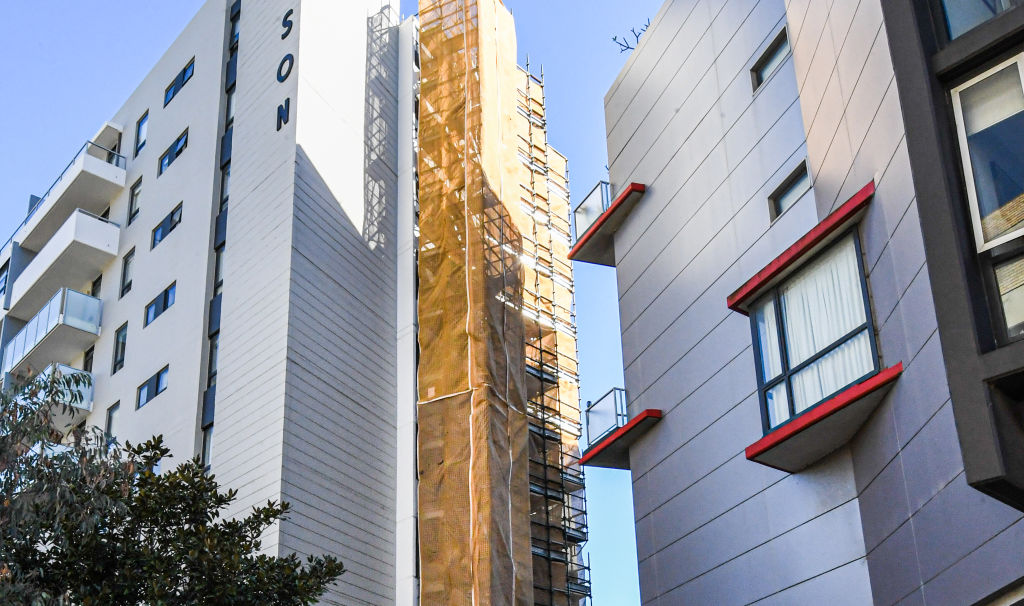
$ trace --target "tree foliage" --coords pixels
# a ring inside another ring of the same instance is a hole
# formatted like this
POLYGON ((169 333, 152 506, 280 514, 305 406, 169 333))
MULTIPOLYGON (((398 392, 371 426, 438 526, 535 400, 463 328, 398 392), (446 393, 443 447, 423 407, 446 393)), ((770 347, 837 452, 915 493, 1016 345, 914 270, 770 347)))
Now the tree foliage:
POLYGON ((17 397, 0 394, 0 604, 51 605, 312 605, 345 570, 333 556, 310 557, 304 562, 294 554, 282 557, 261 555, 261 534, 287 514, 288 504, 269 502, 243 518, 224 518, 224 512, 236 498, 235 490, 221 491, 214 476, 205 472, 198 459, 188 460, 167 473, 153 473, 169 452, 159 435, 142 444, 117 446, 96 428, 75 427, 67 437, 55 425, 70 416, 87 382, 84 374, 54 375, 30 383, 17 397))

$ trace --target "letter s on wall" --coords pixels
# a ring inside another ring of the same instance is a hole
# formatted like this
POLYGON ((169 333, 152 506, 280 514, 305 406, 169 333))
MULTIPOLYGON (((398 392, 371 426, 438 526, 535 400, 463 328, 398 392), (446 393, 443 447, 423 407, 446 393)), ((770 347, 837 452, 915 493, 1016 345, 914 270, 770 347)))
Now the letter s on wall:
POLYGON ((281 35, 282 40, 286 39, 292 31, 293 27, 293 21, 290 19, 294 12, 294 9, 289 9, 285 14, 282 20, 282 26, 286 29, 281 35))

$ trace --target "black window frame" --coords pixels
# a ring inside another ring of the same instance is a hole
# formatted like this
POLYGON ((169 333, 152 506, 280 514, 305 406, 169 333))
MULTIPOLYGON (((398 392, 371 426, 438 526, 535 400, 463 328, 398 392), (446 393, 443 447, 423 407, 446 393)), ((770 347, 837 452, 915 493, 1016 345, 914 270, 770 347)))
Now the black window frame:
POLYGON ((112 356, 111 377, 124 367, 126 358, 128 323, 126 322, 115 331, 114 338, 114 342, 112 356))
POLYGON ((881 369, 874 323, 860 237, 856 225, 840 235, 822 249, 806 259, 800 268, 758 296, 755 305, 770 296, 773 302, 776 328, 779 342, 781 373, 766 384, 763 374, 761 346, 753 304, 749 318, 754 357, 759 406, 761 412, 762 430, 764 435, 774 432, 851 387, 879 373, 881 369), (779 295, 780 289, 807 267, 851 236, 854 242, 866 319, 864 323, 852 329, 827 346, 794 367, 790 369, 785 329, 779 295), (823 398, 796 414, 791 380, 794 375, 823 358, 840 346, 848 342, 866 329, 869 337, 873 366, 871 371, 829 394, 825 394, 823 398), (771 425, 766 393, 784 381, 786 385, 787 400, 790 416, 784 421, 775 426, 771 425))
POLYGON ((173 282, 151 301, 146 306, 144 312, 143 324, 144 328, 151 324, 173 305, 176 299, 176 282, 173 282), (150 310, 154 310, 150 318, 150 310))
POLYGON ((136 398, 136 410, 140 409, 146 405, 166 390, 168 381, 169 371, 169 365, 165 365, 163 368, 137 387, 136 398), (146 390, 146 399, 142 402, 142 396, 144 387, 146 390), (163 378, 163 386, 161 389, 161 378, 163 378))
POLYGON ((1 304, 6 294, 9 278, 10 261, 6 261, 0 268, 0 302, 1 304))
POLYGON ((148 134, 148 119, 149 110, 147 109, 137 121, 135 133, 135 140, 134 157, 138 157, 139 153, 143 150, 146 145, 148 134), (146 131, 145 136, 140 136, 140 132, 145 125, 146 131))
POLYGON ((170 85, 165 89, 164 108, 171 102, 193 76, 195 67, 195 57, 193 57, 177 75, 170 85))
POLYGON ((160 157, 158 163, 158 177, 167 171, 175 161, 187 149, 189 130, 187 127, 174 141, 160 157))
POLYGON ((770 205, 770 213, 772 221, 776 220, 780 216, 788 209, 780 209, 779 202, 783 195, 789 192, 791 188, 799 182, 803 176, 806 176, 808 183, 808 188, 802 193, 800 197, 812 188, 813 184, 811 182, 806 159, 798 164, 772 192, 768 197, 770 205))
POLYGON ((778 71, 778 66, 770 72, 762 75, 763 69, 772 62, 772 60, 784 45, 788 48, 783 54, 779 66, 783 64, 787 55, 792 53, 792 48, 788 39, 788 26, 783 26, 753 64, 750 69, 752 88, 755 93, 760 90, 765 83, 778 71))
POLYGON ((91 374, 93 369, 94 361, 95 350, 95 346, 91 346, 84 352, 83 357, 82 370, 86 372, 91 374))
POLYGON ((157 226, 153 228, 151 235, 151 250, 168 237, 181 222, 183 203, 180 202, 157 226))
POLYGON ((104 425, 104 436, 109 447, 112 444, 116 441, 116 434, 112 431, 115 420, 120 408, 120 401, 117 401, 106 409, 104 425))
POLYGON ((122 257, 120 293, 119 298, 123 298, 126 294, 130 292, 132 287, 132 278, 133 268, 135 249, 134 247, 122 257))
POLYGON ((130 226, 137 217, 140 211, 139 201, 141 196, 143 177, 140 176, 131 186, 129 192, 129 204, 126 225, 130 226))

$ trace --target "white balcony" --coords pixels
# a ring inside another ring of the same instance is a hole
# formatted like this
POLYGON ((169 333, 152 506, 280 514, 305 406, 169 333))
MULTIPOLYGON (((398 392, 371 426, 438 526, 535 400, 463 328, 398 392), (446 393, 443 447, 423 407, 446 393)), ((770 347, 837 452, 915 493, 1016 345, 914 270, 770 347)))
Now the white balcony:
POLYGON ((63 364, 54 363, 47 367, 38 377, 46 383, 55 372, 59 372, 61 377, 65 378, 76 375, 81 375, 86 379, 85 384, 75 388, 78 397, 74 397, 68 388, 62 388, 59 393, 49 394, 42 394, 44 398, 67 403, 67 408, 59 406, 52 410, 52 421, 55 428, 62 431, 69 429, 72 424, 86 414, 92 411, 94 390, 92 374, 63 364))
POLYGON ((61 287, 86 283, 100 273, 117 255, 121 227, 78 208, 65 222, 41 249, 14 282, 12 288, 9 315, 27 321, 61 287))
POLYGON ((14 236, 21 246, 32 251, 39 251, 75 210, 80 209, 96 214, 102 213, 116 195, 126 186, 126 158, 94 142, 90 141, 85 143, 69 164, 33 207, 28 216, 14 236))
POLYGON ((17 377, 26 377, 54 363, 68 363, 79 355, 93 343, 99 335, 102 304, 100 300, 69 289, 60 289, 3 349, 3 371, 17 377))

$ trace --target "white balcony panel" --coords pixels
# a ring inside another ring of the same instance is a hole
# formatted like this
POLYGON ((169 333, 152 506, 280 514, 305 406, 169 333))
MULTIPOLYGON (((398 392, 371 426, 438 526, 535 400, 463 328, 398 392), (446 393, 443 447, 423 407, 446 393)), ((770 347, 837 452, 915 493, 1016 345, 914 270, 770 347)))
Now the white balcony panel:
MULTIPOLYGON (((42 380, 47 381, 56 370, 64 378, 76 375, 81 375, 88 379, 85 384, 75 388, 79 397, 73 398, 68 389, 60 390, 64 393, 57 393, 53 394, 55 400, 70 404, 66 408, 59 406, 52 410, 52 422, 55 428, 62 431, 68 431, 74 423, 81 419, 93 409, 94 389, 92 374, 63 364, 54 363, 47 367, 39 376, 42 380)), ((42 394, 47 397, 51 394, 42 394)))
POLYGON ((41 308, 54 293, 62 287, 77 286, 93 279, 116 257, 119 245, 120 229, 118 225, 83 211, 79 210, 72 214, 36 255, 13 284, 9 315, 26 321, 41 308))
POLYGON ((25 224, 14 237, 23 247, 33 251, 39 251, 75 210, 79 208, 95 214, 101 214, 116 195, 125 187, 126 179, 125 162, 123 158, 89 142, 83 148, 40 201, 25 224))

